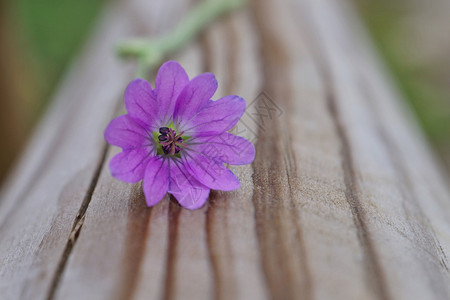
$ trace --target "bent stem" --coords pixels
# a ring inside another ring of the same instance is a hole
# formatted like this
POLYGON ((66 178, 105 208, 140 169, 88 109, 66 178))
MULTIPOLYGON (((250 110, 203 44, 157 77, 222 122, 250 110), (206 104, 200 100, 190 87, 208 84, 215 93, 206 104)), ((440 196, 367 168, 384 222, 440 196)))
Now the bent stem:
POLYGON ((205 0, 194 8, 178 25, 175 30, 165 36, 149 40, 143 39, 137 39, 123 42, 118 45, 118 54, 122 57, 134 57, 138 59, 138 66, 137 77, 145 78, 149 71, 160 63, 166 55, 174 52, 182 47, 203 29, 205 25, 221 15, 245 5, 246 0, 205 0))

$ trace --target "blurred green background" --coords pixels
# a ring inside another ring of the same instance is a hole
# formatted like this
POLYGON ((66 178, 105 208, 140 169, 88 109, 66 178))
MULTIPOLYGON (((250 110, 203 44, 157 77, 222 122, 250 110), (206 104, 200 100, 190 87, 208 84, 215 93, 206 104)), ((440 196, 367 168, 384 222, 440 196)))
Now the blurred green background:
POLYGON ((397 84, 414 112, 427 137, 445 166, 447 173, 450 169, 450 1, 446 0, 353 0, 369 30, 380 54, 393 74, 397 84))
POLYGON ((37 122, 44 111, 56 86, 63 75, 71 60, 80 50, 89 35, 90 30, 94 25, 103 4, 103 0, 0 0, 0 138, 1 142, 0 153, 0 183, 4 178, 18 157, 37 122))
MULTIPOLYGON (((71 60, 80 50, 96 20, 104 3, 100 0, 9 0, 0 2, 0 138, 2 142, 0 153, 0 183, 12 166, 46 106, 54 90, 71 60)), ((430 141, 449 170, 450 163, 450 59, 450 0, 353 0, 374 39, 380 53, 393 73, 398 85, 405 95, 430 141)))

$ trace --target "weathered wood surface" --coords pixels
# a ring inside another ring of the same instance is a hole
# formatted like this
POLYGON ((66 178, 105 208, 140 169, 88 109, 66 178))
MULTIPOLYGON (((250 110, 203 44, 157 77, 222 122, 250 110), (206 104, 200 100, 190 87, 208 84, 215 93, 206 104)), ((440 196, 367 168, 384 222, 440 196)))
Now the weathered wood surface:
POLYGON ((253 165, 232 168, 242 182, 242 189, 232 192, 212 192, 208 204, 198 211, 183 210, 167 197, 154 208, 146 208, 140 186, 121 183, 110 176, 106 162, 119 150, 105 145, 102 131, 121 106, 123 89, 133 75, 133 65, 116 60, 111 50, 116 41, 135 35, 156 35, 170 30, 191 5, 188 0, 147 1, 122 1, 108 9, 91 40, 56 95, 54 104, 38 129, 19 165, 2 192, 0 206, 0 294, 2 299, 212 299, 449 299, 450 203, 449 190, 422 136, 401 101, 346 2, 327 0, 260 0, 216 23, 175 57, 191 76, 204 71, 214 71, 220 84, 216 97, 236 93, 248 100, 248 111, 235 130, 256 143, 257 155, 253 165))

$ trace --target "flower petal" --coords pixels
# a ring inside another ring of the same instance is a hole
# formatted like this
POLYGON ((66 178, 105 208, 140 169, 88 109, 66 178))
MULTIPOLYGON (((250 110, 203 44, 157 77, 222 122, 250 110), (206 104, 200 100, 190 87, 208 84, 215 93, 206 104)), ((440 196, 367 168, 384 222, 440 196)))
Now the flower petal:
POLYGON ((185 121, 189 120, 199 112, 208 102, 212 97, 217 89, 217 81, 212 73, 205 73, 197 76, 190 81, 184 88, 181 92, 177 100, 175 107, 174 113, 174 117, 175 123, 179 123, 178 121, 184 120, 185 121))
POLYGON ((156 100, 156 96, 149 82, 143 79, 135 79, 128 85, 125 91, 124 97, 125 105, 126 109, 131 117, 136 120, 140 122, 148 128, 151 128, 158 115, 158 106, 156 100))
POLYGON ((184 151, 184 155, 182 156, 183 162, 190 174, 192 174, 199 182, 212 189, 227 191, 234 190, 240 187, 240 183, 237 177, 219 161, 210 158, 198 153, 184 151))
POLYGON ((112 176, 116 178, 125 182, 134 183, 139 181, 143 179, 147 163, 150 158, 150 152, 148 148, 140 148, 136 149, 130 150, 125 150, 119 153, 112 158, 109 165, 112 176))
POLYGON ((216 136, 199 137, 195 137, 191 139, 193 150, 200 152, 207 156, 223 162, 234 165, 242 165, 251 163, 254 159, 255 155, 255 149, 252 143, 245 139, 227 132, 221 134, 216 136))
POLYGON ((222 98, 216 101, 211 101, 190 121, 180 126, 180 130, 185 131, 185 135, 194 136, 205 136, 218 135, 230 129, 238 122, 245 110, 245 100, 242 98, 237 96, 231 95, 222 98))
POLYGON ((189 173, 184 165, 179 161, 174 160, 170 162, 170 178, 169 193, 175 196, 178 202, 184 207, 188 209, 197 209, 203 206, 207 199, 208 198, 210 189, 202 184, 196 180, 194 176, 189 173))
POLYGON ((177 62, 173 61, 168 61, 161 66, 158 72, 155 83, 155 90, 157 97, 157 101, 159 109, 159 118, 164 122, 168 122, 173 114, 177 98, 184 87, 188 84, 189 80, 188 76, 185 71, 177 62))
POLYGON ((109 144, 113 145, 118 146, 124 149, 131 149, 139 147, 143 145, 147 139, 148 135, 145 128, 139 124, 133 119, 128 115, 122 115, 112 120, 106 129, 104 135, 105 139, 109 144))
POLYGON ((169 185, 169 166, 168 161, 160 157, 152 157, 147 164, 143 183, 143 188, 146 200, 148 206, 152 206, 158 203, 163 197, 167 193, 169 185))

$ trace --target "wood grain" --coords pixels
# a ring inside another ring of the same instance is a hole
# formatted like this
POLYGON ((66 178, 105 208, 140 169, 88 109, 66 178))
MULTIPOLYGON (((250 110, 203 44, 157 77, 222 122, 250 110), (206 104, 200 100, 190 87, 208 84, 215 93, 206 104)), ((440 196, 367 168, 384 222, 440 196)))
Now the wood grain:
POLYGON ((191 76, 208 71, 215 74, 220 84, 214 99, 236 93, 247 99, 247 111, 233 131, 254 142, 258 153, 252 165, 230 167, 241 180, 241 189, 231 192, 212 191, 207 205, 196 211, 183 210, 169 195, 153 208, 146 207, 140 184, 126 184, 111 178, 107 163, 119 150, 103 142, 103 131, 109 120, 122 109, 122 91, 132 76, 132 65, 119 62, 110 50, 118 40, 135 35, 158 35, 171 29, 192 4, 188 0, 146 2, 136 0, 109 5, 92 38, 55 96, 54 104, 43 120, 21 161, 2 192, 0 206, 0 293, 4 299, 384 299, 449 299, 450 195, 445 179, 418 128, 375 53, 351 7, 345 1, 317 0, 259 0, 213 24, 195 40, 172 58, 180 62, 191 76))

